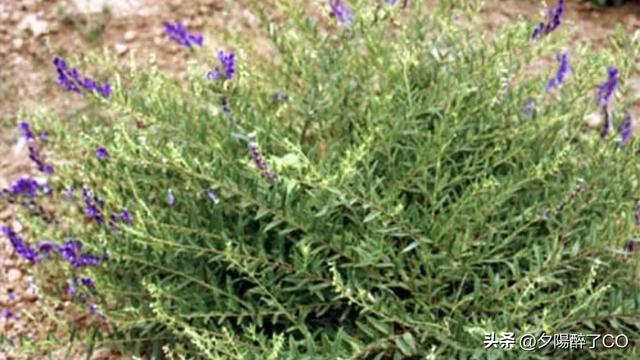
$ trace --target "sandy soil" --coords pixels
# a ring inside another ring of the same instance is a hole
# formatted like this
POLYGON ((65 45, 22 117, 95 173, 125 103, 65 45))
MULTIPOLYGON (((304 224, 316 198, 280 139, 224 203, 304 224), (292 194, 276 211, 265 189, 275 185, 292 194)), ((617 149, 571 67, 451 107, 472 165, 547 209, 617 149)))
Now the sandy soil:
MULTIPOLYGON (((222 43, 220 28, 249 36, 256 33, 257 20, 239 0, 190 0, 186 1, 118 0, 0 0, 0 189, 5 188, 20 175, 31 172, 25 144, 17 140, 16 122, 28 115, 20 109, 35 111, 47 107, 63 113, 72 111, 82 105, 77 99, 59 90, 55 82, 55 70, 51 62, 55 55, 60 54, 71 58, 88 50, 109 49, 124 62, 131 56, 144 64, 155 55, 156 62, 164 70, 178 72, 184 68, 189 53, 167 40, 161 25, 166 21, 182 20, 191 30, 205 33, 207 47, 213 53, 222 43)), ((70 309, 69 305, 48 303, 30 282, 26 264, 17 258, 6 238, 0 239, 0 310, 9 309, 20 318, 0 319, 0 333, 14 340, 23 335, 36 342, 49 332, 57 333, 62 338, 69 335, 56 322, 82 322, 86 317, 70 309)), ((594 11, 588 3, 569 2, 565 24, 574 30, 573 43, 584 41, 603 46, 619 21, 629 30, 640 30, 640 1, 630 1, 625 7, 594 11)), ((490 30, 521 16, 533 20, 540 18, 541 8, 539 2, 519 0, 487 0, 483 19, 490 30)), ((0 224, 11 224, 17 229, 22 228, 13 215, 13 209, 0 204, 0 224)), ((18 353, 15 346, 3 346, 0 342, 0 358, 22 359, 27 357, 18 353)), ((636 96, 640 100, 640 70, 629 81, 636 96)), ((123 358, 105 349, 100 349, 91 359, 123 358)), ((74 347, 70 358, 86 358, 81 349, 74 347)), ((640 101, 636 101, 632 110, 635 119, 640 118, 640 101)), ((52 358, 64 358, 67 348, 61 348, 53 353, 52 358)))

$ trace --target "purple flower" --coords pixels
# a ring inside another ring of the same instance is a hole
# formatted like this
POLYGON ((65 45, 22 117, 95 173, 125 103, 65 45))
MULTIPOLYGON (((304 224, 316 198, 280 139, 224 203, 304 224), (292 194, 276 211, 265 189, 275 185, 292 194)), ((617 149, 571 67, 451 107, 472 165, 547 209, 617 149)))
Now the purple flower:
POLYGON ((201 34, 190 33, 186 28, 181 22, 176 22, 175 24, 167 23, 164 24, 165 33, 166 32, 170 39, 178 43, 183 46, 191 48, 195 45, 202 47, 204 38, 201 34))
POLYGON ((68 240, 61 246, 55 246, 55 250, 59 253, 62 258, 71 264, 73 268, 77 269, 85 267, 94 267, 100 265, 104 259, 86 252, 82 252, 83 247, 81 241, 68 240))
POLYGON ((43 141, 47 141, 48 139, 48 133, 46 132, 41 132, 39 136, 40 140, 43 141))
POLYGON ((169 189, 167 195, 167 203, 171 206, 175 205, 176 201, 175 195, 174 194, 172 190, 173 189, 169 189))
POLYGON ((5 236, 9 238, 10 242, 14 248, 17 253, 23 258, 34 264, 37 260, 37 252, 33 249, 25 244, 24 240, 9 227, 4 225, 0 230, 5 236))
POLYGON ((214 205, 219 203, 219 200, 213 190, 209 188, 205 190, 205 196, 211 200, 214 204, 214 205))
POLYGON ((14 301, 18 298, 17 297, 15 293, 14 290, 10 289, 9 291, 8 289, 8 300, 10 301, 14 301))
POLYGON ((382 0, 383 3, 393 5, 391 6, 395 6, 397 2, 397 0, 382 0))
POLYGON ((554 78, 549 81, 547 87, 547 92, 562 84, 564 81, 569 71, 569 56, 567 53, 557 54, 557 60, 561 63, 554 78))
MULTIPOLYGON (((37 145, 35 136, 30 126, 27 122, 21 122, 19 127, 28 143, 29 157, 37 166, 38 170, 46 174, 53 174, 53 168, 49 165, 45 164, 40 153, 40 149, 37 145)), ((42 134, 40 135, 41 139, 42 139, 42 134)), ((46 139, 46 133, 44 133, 46 139)))
POLYGON ((549 15, 550 20, 545 29, 545 33, 548 34, 555 30, 559 26, 561 21, 561 17, 563 16, 564 12, 564 0, 559 0, 555 8, 550 10, 549 15))
POLYGON ((19 125, 19 127, 22 132, 24 136, 27 141, 30 141, 35 139, 34 135, 31 129, 29 124, 26 122, 21 122, 19 125))
POLYGON ((94 289, 95 288, 95 284, 94 280, 88 277, 84 277, 79 279, 79 283, 86 287, 90 289, 94 289))
POLYGON ((132 217, 130 213, 127 209, 122 209, 120 213, 120 217, 123 222, 128 225, 131 225, 132 223, 132 217))
POLYGON ((104 201, 100 199, 96 196, 92 194, 87 188, 83 188, 83 197, 85 205, 85 212, 86 216, 97 221, 100 225, 104 223, 104 216, 102 212, 104 205, 104 201))
POLYGON ((534 29, 533 33, 532 34, 532 38, 536 38, 540 36, 545 27, 545 23, 544 22, 540 22, 534 29))
POLYGON ((56 243, 49 241, 43 241, 38 244, 37 248, 39 253, 48 257, 50 256, 51 252, 56 251, 58 251, 58 246, 56 243))
POLYGON ((561 19, 564 13, 564 0, 559 0, 555 8, 550 8, 547 15, 548 23, 541 22, 536 25, 532 34, 532 38, 536 38, 542 35, 547 35, 555 30, 561 23, 561 19))
POLYGON ((102 160, 107 159, 111 156, 110 155, 106 148, 102 147, 101 147, 96 150, 96 156, 97 158, 102 160))
POLYGON ((345 25, 352 22, 354 18, 353 14, 347 5, 341 0, 329 0, 330 15, 336 17, 340 23, 340 24, 345 25))
POLYGON ((88 304, 87 306, 91 314, 99 317, 105 319, 105 316, 97 305, 92 303, 93 304, 88 304))
POLYGON ((53 174, 53 168, 51 165, 45 164, 39 149, 33 142, 30 142, 28 146, 29 153, 29 157, 36 166, 37 166, 38 170, 46 174, 53 174))
POLYGON ((619 125, 618 131, 620 134, 621 138, 619 142, 619 144, 623 146, 631 139, 633 135, 632 133, 633 123, 631 115, 627 113, 620 126, 619 125))
POLYGON ((596 101, 599 106, 604 106, 608 104, 613 96, 617 87, 618 77, 619 72, 617 68, 613 67, 608 67, 608 80, 605 82, 599 85, 596 95, 596 101))
POLYGON ((58 76, 58 83, 67 91, 73 91, 82 94, 82 88, 89 92, 97 92, 106 98, 111 94, 111 89, 110 85, 107 81, 102 85, 98 85, 95 81, 87 77, 82 77, 78 70, 74 68, 70 69, 65 60, 60 57, 54 57, 53 64, 55 65, 58 76))
POLYGON ((236 71, 236 61, 235 54, 232 52, 226 53, 220 49, 218 52, 218 57, 221 67, 217 67, 212 71, 207 72, 207 79, 212 80, 216 80, 220 78, 224 75, 227 80, 231 80, 234 76, 236 71))
POLYGON ((9 319, 14 316, 11 310, 7 308, 5 308, 5 310, 4 308, 0 314, 0 318, 1 317, 5 319, 9 319))
POLYGON ((34 179, 27 177, 21 177, 13 183, 10 189, 10 193, 15 196, 26 195, 31 197, 35 197, 38 193, 38 189, 42 186, 34 179))
POLYGON ((268 164, 263 160, 262 155, 258 148, 258 144, 255 142, 249 142, 248 147, 251 154, 253 160, 257 167, 262 171, 264 175, 268 180, 273 181, 277 180, 277 174, 269 170, 268 164))

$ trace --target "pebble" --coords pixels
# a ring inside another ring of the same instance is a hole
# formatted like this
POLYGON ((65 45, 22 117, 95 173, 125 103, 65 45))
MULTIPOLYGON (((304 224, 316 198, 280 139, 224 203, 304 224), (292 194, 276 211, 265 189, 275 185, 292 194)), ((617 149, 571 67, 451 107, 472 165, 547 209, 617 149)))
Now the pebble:
POLYGON ((595 112, 588 114, 585 118, 585 122, 589 127, 594 128, 595 128, 601 125, 603 120, 602 118, 602 114, 599 112, 595 112))
POLYGON ((22 275, 22 274, 19 270, 15 268, 11 268, 7 273, 7 278, 8 282, 12 283, 16 282, 21 279, 22 275))
POLYGON ((117 54, 118 55, 120 56, 124 54, 128 51, 128 46, 122 43, 116 43, 114 47, 117 54))
POLYGON ((124 40, 128 42, 129 42, 135 39, 137 34, 136 33, 136 32, 132 30, 128 30, 124 35, 124 40))
POLYGON ((44 34, 48 33, 48 22, 43 20, 39 19, 38 15, 34 14, 28 14, 23 17, 19 24, 16 26, 19 31, 29 30, 34 37, 37 37, 44 34))
POLYGON ((22 48, 23 44, 23 40, 20 38, 15 38, 12 42, 12 43, 14 50, 20 50, 22 48))

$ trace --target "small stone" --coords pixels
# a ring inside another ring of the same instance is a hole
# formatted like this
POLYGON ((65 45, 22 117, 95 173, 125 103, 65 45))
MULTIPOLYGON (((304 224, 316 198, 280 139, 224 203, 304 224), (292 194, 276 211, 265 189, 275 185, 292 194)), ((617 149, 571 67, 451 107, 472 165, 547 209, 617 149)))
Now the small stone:
POLYGON ((35 38, 39 36, 47 33, 48 29, 48 22, 40 19, 36 14, 27 14, 20 22, 17 26, 18 30, 23 31, 28 29, 35 38))
POLYGON ((7 273, 7 278, 8 282, 12 283, 16 282, 22 278, 22 274, 18 269, 14 268, 11 268, 7 273))
POLYGON ((128 51, 128 46, 122 43, 116 43, 114 47, 115 47, 116 54, 120 56, 124 54, 128 51))
POLYGON ((128 42, 129 42, 135 39, 136 37, 136 32, 132 30, 128 30, 124 35, 124 40, 128 42))
POLYGON ((23 44, 23 40, 20 38, 15 38, 12 42, 13 48, 16 50, 20 50, 22 48, 23 44))
POLYGON ((600 112, 594 112, 590 114, 588 114, 585 118, 585 122, 588 127, 592 128, 596 128, 602 125, 603 120, 602 115, 600 112))

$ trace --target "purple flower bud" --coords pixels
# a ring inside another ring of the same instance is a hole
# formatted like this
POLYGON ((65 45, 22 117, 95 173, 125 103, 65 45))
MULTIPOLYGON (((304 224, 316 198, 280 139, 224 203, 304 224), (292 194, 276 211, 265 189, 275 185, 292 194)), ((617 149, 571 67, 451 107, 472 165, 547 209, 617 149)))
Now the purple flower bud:
POLYGON ((4 308, 0 314, 0 318, 1 317, 5 319, 9 319, 14 316, 11 310, 7 308, 5 308, 5 310, 4 308))
POLYGON ((67 294, 72 297, 74 297, 76 295, 77 291, 77 289, 75 285, 73 284, 69 284, 67 288, 67 294))
POLYGON ((532 38, 536 38, 542 35, 547 35, 554 31, 561 23, 561 19, 564 14, 564 0, 559 0, 556 7, 548 9, 547 19, 548 23, 541 22, 537 24, 532 33, 532 38))
POLYGON ((235 76, 236 68, 236 61, 235 54, 232 52, 226 53, 222 50, 218 50, 218 59, 222 67, 217 67, 212 71, 207 72, 207 79, 212 80, 216 80, 220 78, 224 75, 226 80, 231 80, 235 76))
POLYGON ((608 67, 608 80, 605 82, 599 85, 596 95, 596 101, 599 106, 604 106, 608 105, 616 90, 618 81, 618 69, 614 67, 608 67))
POLYGON ((37 248, 39 253, 50 257, 50 253, 58 250, 58 246, 54 242, 48 241, 43 241, 39 243, 37 248))
POLYGON ((21 122, 19 126, 19 127, 22 132, 24 137, 27 141, 31 141, 35 139, 33 132, 31 130, 30 125, 26 122, 21 122))
POLYGON ((79 279, 80 284, 90 289, 94 289, 95 288, 95 284, 94 280, 88 277, 84 277, 79 279))
POLYGON ((336 17, 341 25, 346 25, 353 22, 354 18, 353 14, 347 5, 341 0, 329 0, 330 14, 331 16, 336 17))
POLYGON ((120 213, 120 217, 123 222, 127 225, 132 225, 132 217, 130 213, 127 209, 122 209, 120 213))
POLYGON ((557 60, 561 63, 554 78, 549 81, 547 85, 547 92, 557 87, 563 83, 569 71, 569 56, 567 53, 557 54, 557 60))
POLYGON ((106 98, 111 94, 111 89, 109 84, 105 82, 102 86, 98 86, 96 82, 92 79, 87 77, 83 77, 77 69, 70 69, 65 60, 60 57, 55 57, 52 63, 56 66, 58 84, 67 91, 73 91, 82 94, 82 88, 89 92, 97 92, 106 98))
POLYGON ((534 30, 531 37, 534 38, 536 38, 540 36, 544 30, 545 24, 544 22, 540 22, 534 29, 534 30))
POLYGON ((631 139, 633 135, 632 132, 633 124, 631 114, 627 113, 621 124, 618 129, 618 133, 619 132, 621 137, 619 143, 622 146, 626 145, 627 142, 631 139))
POLYGON ((550 10, 549 15, 550 20, 545 29, 545 33, 548 34, 555 30, 560 24, 560 20, 564 13, 564 0, 558 0, 556 7, 550 10))
POLYGON ((9 227, 4 225, 0 230, 10 241, 16 252, 23 258, 28 261, 32 263, 36 262, 38 257, 37 255, 37 251, 25 244, 24 240, 9 227))
POLYGON ((96 150, 96 156, 97 158, 102 160, 107 159, 111 156, 110 155, 106 148, 102 147, 101 147, 96 150))
POLYGON ((175 195, 174 194, 172 190, 173 189, 169 189, 167 195, 167 203, 171 206, 175 205, 176 201, 175 195))
POLYGON ((166 33, 170 39, 186 47, 192 48, 195 45, 202 47, 204 39, 202 35, 189 32, 183 24, 179 22, 175 23, 176 24, 166 23, 164 24, 164 28, 166 33))
POLYGON ((267 179, 271 181, 276 181, 278 177, 274 172, 270 171, 267 163, 263 160, 262 155, 258 148, 258 144, 255 142, 249 142, 248 147, 255 165, 259 168, 267 179))
POLYGON ((214 204, 215 205, 219 203, 219 200, 212 189, 211 190, 210 188, 205 190, 205 196, 211 200, 214 204))

